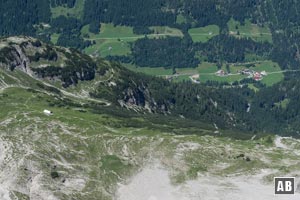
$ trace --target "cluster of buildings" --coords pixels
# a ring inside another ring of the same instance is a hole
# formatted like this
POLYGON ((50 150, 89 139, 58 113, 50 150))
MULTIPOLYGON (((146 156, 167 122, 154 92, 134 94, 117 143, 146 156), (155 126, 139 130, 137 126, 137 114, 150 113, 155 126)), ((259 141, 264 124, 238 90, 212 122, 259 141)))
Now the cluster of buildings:
MULTIPOLYGON (((209 73, 209 75, 215 75, 221 77, 223 77, 233 75, 237 75, 242 74, 240 75, 245 75, 249 78, 251 78, 255 80, 255 81, 259 81, 263 79, 263 77, 268 75, 266 71, 264 71, 258 72, 252 69, 246 68, 247 69, 243 69, 234 74, 228 72, 222 69, 221 69, 214 73, 209 73)), ((200 82, 199 77, 200 79, 200 74, 194 74, 189 76, 190 80, 194 83, 195 83, 199 84, 200 82)), ((181 75, 190 75, 188 74, 179 74, 177 73, 173 75, 169 75, 165 76, 166 79, 170 81, 180 76, 181 75)))
POLYGON ((267 72, 266 71, 258 72, 251 69, 244 69, 240 71, 239 72, 239 73, 244 75, 248 75, 248 78, 252 78, 257 81, 259 81, 263 79, 264 78, 262 77, 267 75, 267 72))
MULTIPOLYGON (((267 72, 266 71, 258 72, 254 70, 250 69, 243 69, 238 72, 238 74, 246 75, 249 77, 247 78, 252 78, 257 81, 259 81, 263 79, 263 77, 267 75, 267 72)), ((229 73, 224 70, 220 69, 221 70, 218 70, 215 74, 218 76, 222 77, 230 75, 229 73)))
POLYGON ((228 74, 228 73, 221 69, 222 70, 218 70, 215 74, 218 76, 222 76, 221 77, 229 75, 228 74))

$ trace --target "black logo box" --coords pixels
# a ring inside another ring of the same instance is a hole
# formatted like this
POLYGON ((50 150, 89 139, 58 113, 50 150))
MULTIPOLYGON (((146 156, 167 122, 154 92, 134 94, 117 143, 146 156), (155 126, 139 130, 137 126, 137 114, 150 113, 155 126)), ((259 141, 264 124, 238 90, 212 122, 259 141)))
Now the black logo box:
POLYGON ((275 194, 295 194, 295 177, 274 177, 274 184, 275 194))

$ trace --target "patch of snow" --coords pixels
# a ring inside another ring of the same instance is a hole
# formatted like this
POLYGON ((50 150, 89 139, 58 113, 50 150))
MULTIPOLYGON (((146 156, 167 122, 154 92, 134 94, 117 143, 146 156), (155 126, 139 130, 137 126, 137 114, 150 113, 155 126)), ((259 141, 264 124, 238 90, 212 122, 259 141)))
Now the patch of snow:
POLYGON ((274 139, 274 143, 277 148, 288 149, 288 147, 284 144, 282 143, 282 139, 284 139, 284 137, 276 136, 275 141, 274 139))
MULTIPOLYGON (((70 190, 82 191, 84 188, 86 184, 86 181, 84 179, 78 178, 69 178, 64 182, 64 186, 70 190)), ((72 193, 71 191, 70 193, 72 193)))
POLYGON ((202 146, 198 143, 188 142, 184 142, 186 143, 181 143, 177 145, 177 151, 181 152, 188 151, 193 151, 198 149, 202 146))
POLYGON ((214 126, 216 130, 220 129, 218 127, 214 122, 214 126))
POLYGON ((168 171, 163 168, 158 164, 154 166, 148 166, 143 169, 140 173, 135 176, 131 182, 127 185, 123 185, 119 188, 116 200, 176 200, 182 195, 178 191, 174 190, 173 186, 172 186, 169 178, 168 171))
POLYGON ((0 137, 0 167, 2 168, 0 172, 0 199, 6 200, 10 200, 10 193, 9 188, 11 184, 12 181, 10 177, 11 174, 7 173, 6 170, 3 170, 3 165, 4 167, 6 163, 10 158, 7 156, 11 153, 9 151, 9 147, 0 137))
POLYGON ((40 63, 39 68, 44 68, 49 67, 49 64, 41 64, 40 63))
POLYGON ((124 143, 122 150, 123 155, 126 157, 128 157, 130 154, 128 148, 129 147, 125 144, 124 143))
POLYGON ((114 82, 112 81, 107 84, 110 86, 116 86, 118 85, 114 82))
POLYGON ((42 174, 39 174, 34 177, 33 176, 32 182, 30 188, 30 199, 33 200, 58 200, 50 191, 44 190, 46 189, 42 187, 43 183, 42 178, 42 174))
POLYGON ((5 48, 3 47, 9 46, 5 43, 0 43, 0 49, 5 48))
POLYGON ((251 104, 248 103, 247 110, 246 112, 249 113, 251 109, 251 104))
POLYGON ((10 196, 10 192, 5 188, 1 186, 0 189, 0 199, 3 200, 11 200, 10 196))
POLYGON ((194 180, 187 181, 186 183, 176 186, 171 184, 168 170, 164 168, 159 164, 155 164, 154 166, 147 166, 130 181, 127 185, 125 184, 120 185, 115 200, 209 200, 241 200, 239 199, 248 200, 258 199, 271 200, 275 199, 282 200, 295 200, 300 198, 300 194, 281 196, 274 196, 274 187, 272 183, 264 183, 262 178, 274 172, 271 170, 261 170, 258 174, 252 175, 243 175, 227 177, 219 177, 211 175, 210 176, 206 175, 194 180))
POLYGON ((6 41, 15 43, 19 44, 23 42, 29 41, 28 40, 28 38, 22 37, 10 37, 6 39, 8 40, 6 41))

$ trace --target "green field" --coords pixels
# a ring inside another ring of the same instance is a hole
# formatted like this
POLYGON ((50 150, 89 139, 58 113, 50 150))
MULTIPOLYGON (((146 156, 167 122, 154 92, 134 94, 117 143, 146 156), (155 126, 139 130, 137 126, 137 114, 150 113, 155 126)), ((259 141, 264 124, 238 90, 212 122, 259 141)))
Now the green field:
POLYGON ((61 16, 59 15, 63 15, 69 17, 82 18, 83 15, 84 3, 85 0, 76 0, 76 2, 74 8, 71 8, 60 6, 53 8, 51 8, 52 18, 55 18, 61 16))
POLYGON ((266 27, 262 27, 255 24, 252 24, 249 20, 245 20, 245 24, 243 25, 240 24, 240 22, 236 21, 233 19, 231 19, 228 23, 229 33, 237 37, 249 37, 256 41, 267 41, 271 43, 272 43, 272 35, 269 28, 265 26, 266 27))
POLYGON ((101 24, 100 33, 98 34, 94 34, 89 32, 88 27, 89 29, 88 25, 83 27, 82 31, 81 31, 83 35, 86 34, 88 34, 90 39, 95 40, 115 39, 119 39, 128 40, 126 39, 132 40, 137 38, 134 37, 140 37, 140 36, 133 33, 133 29, 132 27, 124 26, 115 26, 112 24, 107 24, 103 23, 101 24))
MULTIPOLYGON (((216 76, 215 73, 216 72, 218 71, 218 67, 214 64, 210 63, 203 63, 197 68, 199 75, 200 73, 200 82, 204 83, 208 81, 228 82, 231 83, 235 81, 239 81, 243 79, 244 77, 245 76, 239 75, 235 75, 223 77, 216 76)), ((238 71, 238 68, 231 66, 230 65, 230 69, 232 73, 236 73, 234 72, 238 71)), ((222 68, 225 72, 226 71, 226 67, 227 66, 223 65, 222 68)))
POLYGON ((198 28, 193 28, 188 31, 194 42, 206 42, 213 37, 217 35, 219 35, 219 27, 216 25, 209 25, 204 27, 198 28))
POLYGON ((101 24, 101 30, 99 34, 94 34, 89 32, 88 30, 89 26, 88 25, 83 27, 81 31, 82 35, 85 36, 89 35, 87 36, 89 37, 85 39, 95 40, 96 44, 89 47, 84 50, 86 54, 91 54, 95 53, 99 54, 103 57, 105 57, 109 55, 126 55, 130 53, 130 49, 129 42, 132 42, 141 37, 142 36, 134 35, 132 27, 120 26, 115 26, 112 24, 101 24))
MULTIPOLYGON (((263 62, 259 64, 256 65, 255 70, 264 71, 271 73, 274 72, 280 72, 281 70, 278 64, 270 61, 266 62, 263 62)), ((275 73, 273 74, 269 74, 268 76, 264 77, 262 81, 260 81, 268 86, 270 86, 283 80, 284 78, 284 74, 282 73, 275 73)))
POLYGON ((155 67, 157 68, 149 67, 138 67, 134 65, 130 64, 123 64, 126 68, 132 71, 139 72, 150 75, 159 76, 173 75, 172 74, 172 69, 166 69, 162 67, 155 67))

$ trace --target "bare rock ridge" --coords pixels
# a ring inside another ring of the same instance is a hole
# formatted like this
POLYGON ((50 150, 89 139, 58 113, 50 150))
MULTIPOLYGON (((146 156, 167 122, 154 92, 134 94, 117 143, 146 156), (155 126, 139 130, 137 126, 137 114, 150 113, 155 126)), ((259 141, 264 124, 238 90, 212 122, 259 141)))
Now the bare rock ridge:
POLYGON ((51 46, 31 37, 8 37, 0 40, 0 65, 12 71, 17 69, 22 71, 33 77, 40 78, 46 78, 59 79, 64 87, 66 87, 78 83, 79 80, 91 80, 94 78, 96 65, 92 58, 77 51, 77 50, 51 46))

